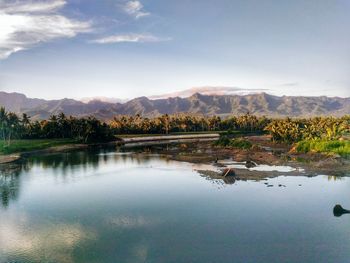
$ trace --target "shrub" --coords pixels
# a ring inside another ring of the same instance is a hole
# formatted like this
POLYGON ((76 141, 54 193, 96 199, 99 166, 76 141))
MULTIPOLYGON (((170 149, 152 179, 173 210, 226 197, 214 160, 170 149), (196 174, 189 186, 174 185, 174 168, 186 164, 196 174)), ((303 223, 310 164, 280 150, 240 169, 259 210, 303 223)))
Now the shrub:
POLYGON ((227 136, 223 135, 218 139, 218 140, 214 142, 214 145, 219 146, 229 146, 231 142, 231 141, 227 136))
POLYGON ((328 140, 303 140, 305 141, 298 142, 296 146, 296 150, 299 152, 303 152, 305 153, 309 152, 330 153, 335 153, 345 157, 349 157, 350 155, 350 141, 328 140))
POLYGON ((230 146, 242 149, 250 149, 252 147, 252 143, 246 140, 242 139, 235 139, 231 141, 230 146))
POLYGON ((249 149, 252 147, 252 143, 248 141, 241 138, 239 139, 229 139, 227 136, 223 135, 224 136, 220 136, 219 140, 217 140, 213 145, 227 147, 231 147, 243 149, 249 149))

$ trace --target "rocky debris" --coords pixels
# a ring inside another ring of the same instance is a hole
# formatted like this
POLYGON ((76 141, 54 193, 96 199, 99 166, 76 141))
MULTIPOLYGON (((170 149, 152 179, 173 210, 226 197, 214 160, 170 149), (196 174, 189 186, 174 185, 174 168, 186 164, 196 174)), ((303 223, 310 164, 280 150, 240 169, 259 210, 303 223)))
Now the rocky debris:
POLYGON ((252 168, 257 166, 258 165, 254 162, 250 160, 247 160, 245 164, 246 167, 248 168, 252 168))

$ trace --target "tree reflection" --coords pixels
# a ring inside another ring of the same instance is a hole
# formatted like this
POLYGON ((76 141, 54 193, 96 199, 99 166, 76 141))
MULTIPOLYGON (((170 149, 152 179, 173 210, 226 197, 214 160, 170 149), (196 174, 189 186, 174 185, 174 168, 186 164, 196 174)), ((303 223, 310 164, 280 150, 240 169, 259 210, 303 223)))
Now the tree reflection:
POLYGON ((10 204, 12 202, 18 200, 19 195, 21 188, 21 181, 25 174, 30 171, 33 167, 38 167, 45 170, 50 169, 54 175, 64 178, 68 175, 74 174, 76 172, 93 170, 93 171, 97 170, 100 165, 103 165, 109 162, 128 162, 145 163, 152 159, 152 157, 141 154, 123 154, 123 152, 112 150, 108 148, 97 148, 84 151, 77 151, 66 153, 58 153, 32 156, 20 162, 8 164, 0 165, 0 189, 1 207, 6 209, 10 204))
POLYGON ((18 199, 20 187, 20 174, 22 170, 26 170, 27 168, 22 164, 11 164, 13 165, 0 166, 0 187, 1 205, 4 209, 8 207, 10 202, 18 199))
POLYGON ((5 165, 0 165, 0 186, 1 208, 7 208, 12 201, 16 201, 18 199, 21 187, 21 177, 34 166, 41 167, 45 169, 52 169, 57 172, 57 174, 64 176, 76 166, 83 166, 83 169, 90 168, 97 169, 100 158, 98 154, 82 152, 73 152, 69 153, 51 154, 31 157, 24 161, 5 165))
POLYGON ((342 176, 334 175, 328 175, 327 177, 329 182, 330 181, 338 181, 346 179, 342 176))

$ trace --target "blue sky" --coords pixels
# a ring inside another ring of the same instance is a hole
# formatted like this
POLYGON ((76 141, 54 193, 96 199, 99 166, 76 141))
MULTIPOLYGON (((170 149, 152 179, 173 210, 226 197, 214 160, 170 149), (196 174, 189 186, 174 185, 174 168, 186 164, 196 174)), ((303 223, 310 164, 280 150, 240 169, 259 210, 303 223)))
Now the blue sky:
POLYGON ((16 1, 0 0, 0 90, 22 92, 30 97, 53 98, 71 97, 75 98, 99 96, 129 98, 173 92, 194 87, 210 86, 217 87, 237 87, 244 90, 264 90, 275 95, 321 95, 349 97, 350 93, 350 0, 295 0, 291 1, 269 0, 175 0, 76 0, 16 1))

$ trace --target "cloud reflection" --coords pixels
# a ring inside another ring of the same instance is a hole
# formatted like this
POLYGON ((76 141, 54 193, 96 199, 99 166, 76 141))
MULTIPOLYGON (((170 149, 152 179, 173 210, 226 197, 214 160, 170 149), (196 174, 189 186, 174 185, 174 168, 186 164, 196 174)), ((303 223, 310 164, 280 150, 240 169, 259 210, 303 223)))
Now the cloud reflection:
POLYGON ((73 250, 78 246, 85 241, 96 239, 96 235, 92 232, 85 229, 78 223, 72 224, 66 224, 64 223, 43 225, 30 227, 30 223, 22 216, 19 221, 13 218, 9 219, 1 220, 0 233, 0 253, 4 258, 0 257, 0 261, 23 260, 23 259, 36 262, 42 262, 43 260, 49 262, 59 262, 66 263, 74 262, 73 257, 73 250))

